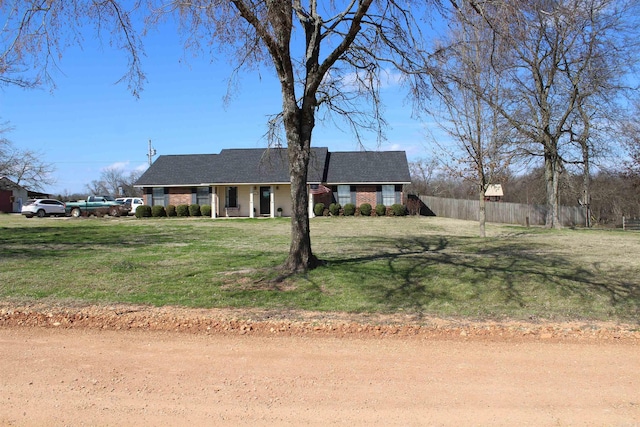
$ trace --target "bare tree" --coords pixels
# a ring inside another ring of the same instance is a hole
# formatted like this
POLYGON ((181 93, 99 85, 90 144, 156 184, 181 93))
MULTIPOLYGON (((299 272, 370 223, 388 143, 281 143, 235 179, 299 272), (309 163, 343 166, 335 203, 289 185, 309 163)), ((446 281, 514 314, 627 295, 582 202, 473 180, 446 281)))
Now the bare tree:
POLYGON ((464 3, 452 15, 449 37, 444 48, 439 50, 437 72, 432 80, 439 102, 432 112, 434 116, 439 117, 438 124, 448 137, 442 142, 435 140, 436 145, 440 148, 442 161, 451 172, 472 183, 476 189, 479 200, 479 210, 478 219, 480 236, 485 238, 485 191, 508 167, 512 154, 509 135, 510 127, 499 113, 491 106, 501 104, 504 97, 503 90, 500 84, 501 74, 498 69, 491 66, 490 58, 499 48, 491 36, 490 28, 475 11, 471 5, 464 3))
POLYGON ((623 137, 624 147, 628 157, 623 163, 624 173, 628 179, 632 182, 635 187, 640 187, 640 102, 636 102, 634 106, 632 113, 629 118, 621 123, 621 133, 623 137))
POLYGON ((442 181, 438 179, 442 173, 438 160, 434 158, 424 158, 409 163, 409 168, 412 180, 412 182, 407 189, 408 192, 419 195, 440 195, 439 183, 442 181))
POLYGON ((83 40, 82 31, 84 25, 92 25, 99 38, 108 33, 108 43, 128 53, 129 65, 121 80, 127 82, 131 91, 137 96, 145 79, 141 67, 142 45, 133 24, 132 15, 136 8, 135 1, 130 10, 125 8, 122 1, 116 0, 7 0, 0 2, 0 15, 2 22, 0 29, 0 85, 15 85, 28 88, 44 85, 55 87, 50 71, 57 68, 57 63, 65 48, 72 44, 81 44, 83 40))
POLYGON ((380 133, 384 123, 379 107, 379 76, 385 63, 407 66, 412 51, 423 50, 418 19, 433 6, 420 2, 412 9, 413 2, 360 0, 345 2, 326 2, 294 0, 183 0, 166 3, 156 8, 157 19, 172 15, 181 21, 187 47, 199 49, 205 44, 218 47, 236 60, 237 71, 268 66, 275 72, 280 83, 283 109, 272 120, 271 142, 277 145, 281 123, 286 143, 291 181, 292 214, 291 219, 291 242, 288 257, 283 267, 289 273, 315 268, 320 262, 312 252, 309 231, 307 174, 311 152, 312 136, 317 114, 340 113, 358 136, 360 128, 373 129, 380 133), (367 101, 371 108, 365 111, 360 104, 367 101))
MULTIPOLYGON (((42 190, 45 186, 54 182, 52 175, 55 170, 54 165, 42 161, 43 154, 30 150, 23 150, 17 149, 7 138, 0 138, 0 176, 7 176, 19 185, 32 190, 42 190)), ((8 130, 8 129, 0 130, 0 135, 8 130)))
MULTIPOLYGON (((544 165, 548 212, 546 226, 560 228, 558 199, 560 176, 567 162, 583 162, 588 167, 589 148, 583 144, 592 143, 594 107, 601 106, 600 112, 606 112, 608 107, 595 101, 597 97, 614 102, 624 87, 623 81, 637 60, 638 34, 636 2, 609 0, 569 0, 554 2, 538 0, 506 2, 472 2, 474 8, 480 12, 494 31, 496 45, 509 47, 489 56, 493 65, 503 75, 499 83, 509 95, 505 101, 492 106, 518 131, 523 154, 542 157, 544 165), (573 149, 575 141, 580 148, 577 154, 573 149)), ((601 114, 599 118, 612 118, 601 114)))
POLYGON ((105 196, 110 195, 110 190, 108 187, 106 182, 102 180, 94 180, 85 186, 89 195, 96 195, 105 196))
POLYGON ((121 168, 113 167, 102 170, 99 180, 94 180, 86 186, 89 194, 101 195, 124 196, 139 196, 140 190, 136 189, 133 185, 140 175, 140 173, 135 171, 127 172, 121 168))

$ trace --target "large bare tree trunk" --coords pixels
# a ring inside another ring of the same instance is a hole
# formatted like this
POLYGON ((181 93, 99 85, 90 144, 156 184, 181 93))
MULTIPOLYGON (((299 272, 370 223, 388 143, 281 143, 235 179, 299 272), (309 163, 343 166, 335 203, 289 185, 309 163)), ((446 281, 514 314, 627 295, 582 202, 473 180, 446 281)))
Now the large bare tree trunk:
POLYGON ((485 222, 486 224, 486 206, 485 193, 485 189, 480 189, 479 206, 479 231, 480 237, 486 237, 485 222))
POLYGON ((315 268, 318 264, 318 260, 313 254, 311 249, 309 216, 308 211, 307 173, 308 169, 310 149, 303 148, 310 143, 304 141, 297 144, 289 140, 288 151, 290 170, 291 193, 292 203, 291 230, 291 238, 289 254, 284 266, 285 270, 292 272, 300 272, 315 268))
POLYGON ((291 222, 291 238, 289 254, 283 268, 289 272, 303 272, 318 266, 319 262, 312 252, 311 246, 308 204, 309 199, 307 185, 307 176, 311 150, 311 136, 315 121, 314 110, 308 103, 303 103, 303 108, 298 108, 291 97, 288 102, 284 102, 285 113, 284 118, 284 124, 288 147, 288 157, 290 174, 292 209, 291 222))
POLYGON ((545 225, 546 228, 554 228, 558 229, 562 228, 559 216, 559 199, 558 195, 559 185, 560 163, 557 153, 553 152, 547 148, 545 151, 545 179, 546 185, 547 207, 548 208, 545 225))

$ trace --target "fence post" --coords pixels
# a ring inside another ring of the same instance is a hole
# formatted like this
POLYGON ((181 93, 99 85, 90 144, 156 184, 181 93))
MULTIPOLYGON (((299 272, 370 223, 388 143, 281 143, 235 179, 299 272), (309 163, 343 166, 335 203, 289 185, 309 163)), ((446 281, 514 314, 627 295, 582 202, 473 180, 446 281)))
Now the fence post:
POLYGON ((626 228, 625 225, 625 217, 623 214, 622 221, 622 228, 624 232, 626 228))

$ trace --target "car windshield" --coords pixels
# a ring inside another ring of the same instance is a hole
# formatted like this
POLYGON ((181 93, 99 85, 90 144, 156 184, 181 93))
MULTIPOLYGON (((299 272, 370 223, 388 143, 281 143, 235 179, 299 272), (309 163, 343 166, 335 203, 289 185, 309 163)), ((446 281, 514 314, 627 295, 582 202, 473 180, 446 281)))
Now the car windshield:
POLYGON ((32 205, 36 203, 36 200, 34 199, 30 199, 26 201, 24 205, 26 206, 28 205, 32 205))

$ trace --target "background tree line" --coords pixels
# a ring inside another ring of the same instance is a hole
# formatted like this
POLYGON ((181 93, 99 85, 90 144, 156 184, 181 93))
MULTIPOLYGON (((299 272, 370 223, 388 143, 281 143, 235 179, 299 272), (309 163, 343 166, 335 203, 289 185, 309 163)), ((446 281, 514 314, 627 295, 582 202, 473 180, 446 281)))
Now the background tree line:
MULTIPOLYGON (((634 171, 632 176, 626 166, 618 169, 601 169, 591 175, 591 202, 590 209, 593 226, 617 226, 621 224, 623 216, 630 218, 640 218, 640 174, 634 171)), ((424 159, 410 162, 413 183, 406 189, 410 193, 420 195, 459 199, 477 199, 478 192, 474 183, 459 176, 442 166, 439 160, 424 159)), ((538 166, 518 174, 509 172, 500 177, 499 182, 503 187, 504 193, 503 202, 545 206, 546 202, 546 189, 544 185, 544 169, 538 166)), ((583 177, 580 171, 565 171, 559 177, 559 204, 566 206, 579 206, 582 196, 582 183, 583 177)))

